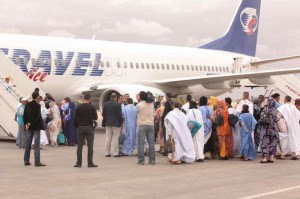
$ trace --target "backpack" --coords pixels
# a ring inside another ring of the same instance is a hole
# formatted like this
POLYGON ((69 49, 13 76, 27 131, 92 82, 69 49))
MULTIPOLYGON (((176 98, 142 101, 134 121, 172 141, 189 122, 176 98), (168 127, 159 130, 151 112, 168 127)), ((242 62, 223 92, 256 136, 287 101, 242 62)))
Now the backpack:
POLYGON ((222 115, 218 115, 218 113, 215 119, 215 125, 218 126, 222 126, 224 123, 224 119, 222 115))
POLYGON ((233 127, 239 122, 239 118, 235 115, 233 114, 229 114, 228 118, 228 122, 231 127, 233 127))
POLYGON ((149 103, 153 103, 154 99, 153 101, 153 95, 149 90, 147 93, 147 97, 146 102, 149 103))

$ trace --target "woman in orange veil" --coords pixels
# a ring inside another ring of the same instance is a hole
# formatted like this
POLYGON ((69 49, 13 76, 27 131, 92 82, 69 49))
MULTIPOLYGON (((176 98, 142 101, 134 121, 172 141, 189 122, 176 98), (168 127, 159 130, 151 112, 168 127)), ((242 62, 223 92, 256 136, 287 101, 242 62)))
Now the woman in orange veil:
POLYGON ((226 104, 224 100, 218 100, 217 107, 217 108, 214 115, 214 122, 216 118, 218 114, 219 115, 223 117, 224 123, 220 126, 217 127, 217 132, 219 145, 220 153, 220 159, 222 160, 226 160, 231 157, 233 156, 233 137, 231 128, 228 122, 228 118, 229 114, 226 104))

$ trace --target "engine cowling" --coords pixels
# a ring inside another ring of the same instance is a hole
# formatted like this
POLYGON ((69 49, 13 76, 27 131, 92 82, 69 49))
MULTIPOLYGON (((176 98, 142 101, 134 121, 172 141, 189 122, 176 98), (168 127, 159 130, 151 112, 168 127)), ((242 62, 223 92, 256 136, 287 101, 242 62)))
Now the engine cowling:
POLYGON ((262 78, 250 78, 249 80, 253 83, 259 85, 268 85, 273 84, 276 82, 271 78, 273 77, 266 77, 262 78))
POLYGON ((137 98, 140 91, 145 91, 145 92, 149 91, 153 93, 153 96, 157 96, 166 94, 161 90, 153 87, 152 87, 140 85, 124 84, 117 84, 113 85, 109 85, 102 93, 99 100, 99 105, 100 111, 102 111, 104 103, 110 100, 110 97, 112 93, 116 93, 119 95, 129 94, 135 103, 136 102, 138 101, 138 98, 137 98))

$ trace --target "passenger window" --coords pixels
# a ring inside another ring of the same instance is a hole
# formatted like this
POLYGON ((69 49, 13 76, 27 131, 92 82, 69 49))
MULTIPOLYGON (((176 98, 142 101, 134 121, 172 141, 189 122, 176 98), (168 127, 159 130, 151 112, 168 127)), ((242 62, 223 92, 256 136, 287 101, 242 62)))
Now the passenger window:
POLYGON ((164 64, 161 64, 161 67, 163 71, 164 69, 164 64))
POLYGON ((134 67, 133 63, 131 61, 130 66, 132 70, 134 67))
POLYGON ((102 61, 100 62, 101 68, 104 68, 104 62, 102 61))
POLYGON ((177 66, 177 70, 180 70, 180 67, 177 63, 176 68, 177 66))
POLYGON ((155 66, 152 62, 151 67, 154 71, 155 67, 155 66))
POLYGON ((158 71, 160 68, 159 64, 157 62, 156 67, 158 71))
POLYGON ((187 65, 187 69, 189 72, 190 68, 189 65, 187 65))
POLYGON ((208 70, 210 73, 210 66, 208 66, 208 70))
POLYGON ((117 62, 117 67, 120 68, 121 68, 121 66, 120 62, 117 62))
POLYGON ((172 70, 175 70, 175 66, 176 65, 172 64, 172 70))
POLYGON ((219 65, 219 71, 222 72, 222 69, 219 65))
POLYGON ((182 66, 182 70, 184 71, 185 70, 185 66, 183 64, 182 66))
POLYGON ((202 71, 202 66, 200 66, 200 71, 202 71))
POLYGON ((106 61, 106 64, 107 68, 110 68, 110 62, 108 61, 106 61))
POLYGON ((139 69, 139 63, 136 63, 136 68, 139 69))
POLYGON ((141 68, 144 69, 144 63, 141 63, 141 68))
POLYGON ((227 72, 229 72, 229 68, 227 66, 226 70, 227 68, 227 72))
POLYGON ((195 70, 198 71, 199 71, 199 70, 198 66, 195 66, 195 70))
POLYGON ((127 62, 124 62, 124 68, 127 68, 127 62))
POLYGON ((168 63, 166 66, 167 70, 171 69, 170 68, 168 63))
POLYGON ((204 66, 204 71, 207 71, 206 66, 204 66))
POLYGON ((213 65, 212 67, 212 71, 213 73, 215 69, 213 65))
POLYGON ((147 70, 148 69, 150 69, 150 67, 149 63, 146 63, 147 70))
POLYGON ((192 64, 191 68, 193 72, 194 70, 194 66, 192 64))

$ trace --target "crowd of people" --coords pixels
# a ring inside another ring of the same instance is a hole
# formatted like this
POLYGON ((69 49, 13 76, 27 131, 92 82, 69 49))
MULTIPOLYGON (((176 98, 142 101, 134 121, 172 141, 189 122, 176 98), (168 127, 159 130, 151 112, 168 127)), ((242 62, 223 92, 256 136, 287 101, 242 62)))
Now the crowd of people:
POLYGON ((159 150, 156 152, 168 157, 169 163, 178 164, 192 162, 202 162, 206 159, 214 159, 227 160, 231 158, 239 158, 244 161, 256 159, 258 151, 262 153, 261 163, 273 163, 276 158, 285 159, 288 155, 293 160, 298 160, 300 153, 300 128, 299 124, 300 118, 300 99, 296 100, 295 105, 291 104, 291 96, 285 96, 283 105, 280 104, 280 95, 276 93, 267 98, 261 95, 253 99, 249 99, 249 93, 245 92, 240 100, 233 102, 231 98, 219 99, 215 97, 208 98, 203 96, 197 101, 193 99, 191 95, 187 95, 186 103, 181 103, 177 100, 172 100, 169 93, 164 96, 159 96, 156 101, 150 92, 141 91, 139 95, 138 105, 134 106, 133 101, 128 94, 120 97, 114 92, 111 96, 111 100, 104 105, 102 126, 106 127, 106 157, 130 156, 136 148, 138 153, 138 164, 145 164, 144 154, 149 155, 149 164, 155 164, 155 144, 159 144, 159 150))
MULTIPOLYGON (((77 129, 73 121, 76 107, 75 103, 71 101, 69 97, 65 98, 61 103, 59 107, 50 93, 46 95, 44 99, 39 95, 39 89, 37 88, 32 94, 32 101, 30 102, 24 97, 20 98, 20 104, 17 106, 16 111, 15 119, 18 123, 19 129, 16 141, 16 145, 20 148, 25 148, 25 153, 24 157, 25 165, 29 165, 30 150, 31 148, 35 149, 36 165, 41 165, 39 156, 40 147, 50 144, 52 147, 56 147, 60 144, 64 144, 70 146, 75 146, 77 143, 77 129)), ((79 101, 78 100, 77 105, 83 102, 79 101)))
MULTIPOLYGON (((280 105, 280 97, 277 93, 267 98, 261 95, 251 100, 248 92, 243 93, 243 98, 233 103, 232 98, 219 99, 215 97, 208 98, 203 96, 197 101, 190 95, 186 95, 186 103, 172 99, 170 92, 163 96, 154 97, 152 93, 141 91, 138 96, 137 103, 127 94, 123 95, 112 93, 109 101, 104 104, 102 112, 102 126, 106 129, 105 146, 105 156, 118 158, 124 156, 132 156, 137 151, 138 164, 145 165, 145 156, 149 156, 149 164, 155 164, 156 153, 167 157, 169 163, 174 164, 202 162, 206 159, 212 159, 227 160, 231 158, 239 158, 243 161, 249 161, 257 158, 257 153, 262 152, 262 159, 259 163, 273 163, 276 158, 283 159, 290 156, 292 160, 298 160, 300 153, 300 128, 299 124, 300 118, 300 99, 296 99, 294 106, 289 95, 284 98, 284 104, 280 105), (159 146, 156 151, 155 144, 159 146)), ((70 146, 77 145, 77 161, 74 167, 82 167, 82 147, 86 141, 88 148, 88 167, 97 167, 93 161, 94 130, 97 125, 98 116, 96 110, 91 104, 91 95, 85 95, 82 100, 77 101, 75 105, 67 96, 58 107, 52 96, 48 93, 43 100, 39 95, 39 91, 35 90, 32 95, 33 100, 29 102, 24 98, 20 99, 20 104, 17 109, 16 119, 19 125, 17 144, 21 149, 25 147, 24 164, 29 165, 30 150, 34 143, 35 153, 35 166, 46 166, 40 162, 39 151, 41 145, 51 144, 54 148, 60 144, 66 144, 70 146), (60 136, 67 138, 61 141, 60 136)))

